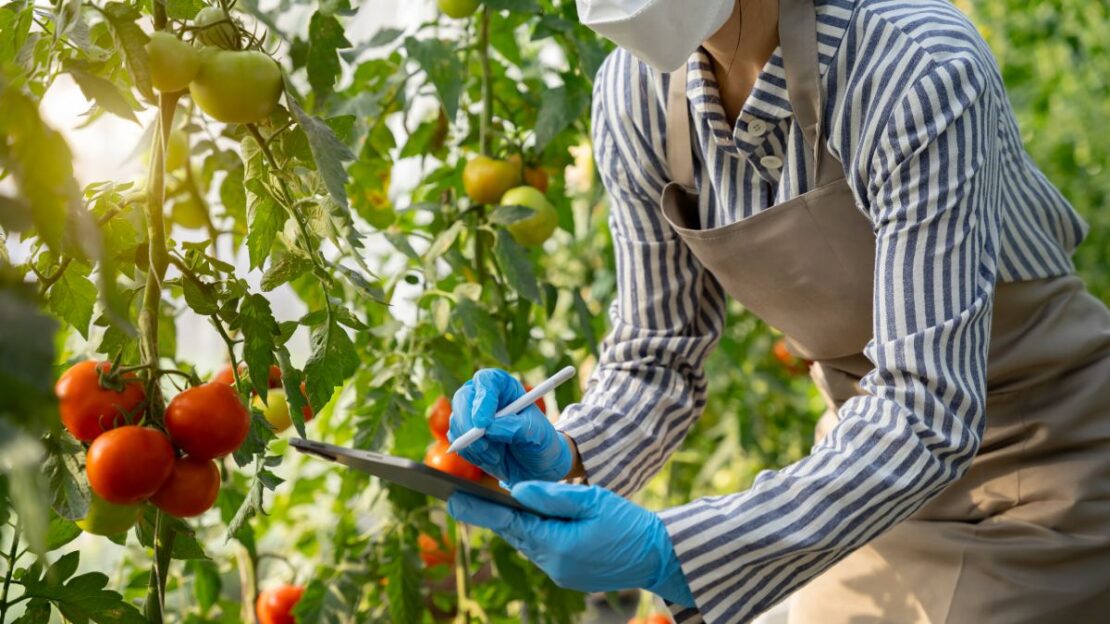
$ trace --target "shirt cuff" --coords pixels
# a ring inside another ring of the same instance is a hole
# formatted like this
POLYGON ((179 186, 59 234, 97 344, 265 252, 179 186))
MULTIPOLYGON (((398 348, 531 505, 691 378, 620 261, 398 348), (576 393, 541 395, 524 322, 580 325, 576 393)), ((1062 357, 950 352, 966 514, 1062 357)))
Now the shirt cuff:
MULTIPOLYGON (((581 403, 577 403, 568 407, 554 424, 556 430, 569 436, 575 444, 586 475, 587 482, 591 485, 595 485, 610 489, 611 479, 600 481, 595 478, 601 473, 599 469, 602 465, 600 456, 604 448, 603 442, 605 438, 606 432, 598 430, 595 425, 595 420, 600 417, 600 409, 581 403)), ((627 492, 616 492, 626 496, 627 492)))

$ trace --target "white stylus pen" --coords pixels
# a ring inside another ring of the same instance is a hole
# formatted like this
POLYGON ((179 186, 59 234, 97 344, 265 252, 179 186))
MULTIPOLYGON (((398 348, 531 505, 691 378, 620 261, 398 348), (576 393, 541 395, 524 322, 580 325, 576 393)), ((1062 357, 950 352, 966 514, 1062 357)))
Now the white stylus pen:
MULTIPOLYGON (((495 418, 517 413, 532 404, 559 385, 573 377, 576 371, 573 366, 567 366, 536 386, 534 388, 495 413, 495 418)), ((466 448, 485 434, 486 428, 477 427, 462 434, 448 447, 448 452, 457 452, 466 448)))

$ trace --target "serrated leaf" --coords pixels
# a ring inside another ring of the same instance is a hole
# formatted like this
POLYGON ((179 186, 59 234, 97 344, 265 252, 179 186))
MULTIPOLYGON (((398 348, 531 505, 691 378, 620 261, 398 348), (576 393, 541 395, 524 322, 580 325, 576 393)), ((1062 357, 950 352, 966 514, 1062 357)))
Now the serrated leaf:
POLYGON ((576 90, 569 93, 567 86, 561 86, 554 89, 546 90, 542 102, 536 121, 534 150, 539 154, 554 137, 580 117, 589 104, 589 92, 576 90))
POLYGON ((251 408, 251 422, 247 437, 237 450, 233 452, 232 456, 238 466, 245 467, 264 453, 267 446, 275 437, 273 430, 260 411, 251 408))
POLYGON ((454 119, 457 113, 459 100, 467 75, 466 70, 457 55, 457 45, 437 39, 418 40, 414 37, 407 37, 404 43, 404 47, 409 57, 418 63, 425 72, 433 85, 444 109, 448 119, 454 119))
POLYGON ((135 607, 126 602, 119 593, 104 589, 108 582, 108 577, 98 571, 73 577, 63 584, 52 581, 48 575, 38 578, 26 576, 22 580, 24 592, 23 596, 48 601, 56 607, 67 620, 74 622, 94 622, 98 624, 144 624, 146 621, 135 607))
MULTIPOLYGON (((250 371, 268 371, 271 365, 275 363, 274 354, 275 342, 280 330, 272 312, 269 302, 262 294, 252 294, 243 298, 240 303, 237 327, 243 332, 243 358, 250 371)), ((268 383, 266 374, 251 374, 251 380, 254 390, 264 401, 267 397, 268 383)))
POLYGON ((511 363, 503 335, 497 323, 489 313, 469 299, 459 299, 453 314, 453 318, 467 338, 476 343, 476 347, 483 353, 493 354, 503 364, 508 367, 511 363))
POLYGON ((89 494, 83 474, 83 465, 84 451, 80 444, 67 436, 54 436, 47 441, 48 454, 43 468, 48 480, 52 499, 51 505, 56 513, 63 518, 70 520, 76 520, 84 517, 87 512, 89 494))
POLYGON ((95 75, 79 69, 71 69, 67 72, 71 75, 85 97, 106 111, 124 119, 139 124, 130 105, 117 86, 110 81, 95 75))
POLYGON ((46 537, 46 547, 47 551, 55 550, 67 544, 78 537, 82 532, 80 528, 72 521, 53 514, 52 515, 46 537))
POLYGON ((269 171, 260 148, 252 137, 247 137, 240 143, 245 164, 244 183, 247 212, 247 245, 251 268, 258 268, 263 265, 270 252, 274 241, 282 231, 288 216, 282 206, 270 195, 265 182, 269 177, 269 171))
POLYGON ((342 385, 347 378, 357 370, 359 363, 358 355, 350 338, 333 316, 325 325, 314 332, 312 338, 313 350, 305 366, 306 386, 310 404, 316 412, 330 400, 335 387, 342 385))
POLYGON ((302 109, 294 97, 287 94, 286 100, 298 123, 306 136, 319 173, 333 200, 345 211, 350 208, 345 188, 349 177, 342 163, 355 160, 355 156, 347 146, 340 141, 330 126, 319 119, 309 115, 302 109))
MULTIPOLYGON (((188 560, 204 560, 208 558, 202 547, 197 540, 193 531, 184 520, 162 513, 161 522, 170 524, 174 534, 174 538, 171 553, 173 559, 188 560)), ((155 524, 158 520, 159 510, 151 505, 144 507, 143 512, 135 526, 135 535, 141 545, 148 548, 153 548, 155 529, 155 524)))
POLYGON ((389 549, 391 556, 382 564, 388 583, 386 587, 390 619, 395 622, 418 622, 422 620, 424 606, 420 589, 420 564, 409 540, 404 539, 404 534, 413 532, 411 528, 395 533, 396 537, 392 542, 389 549))
POLYGON ((185 301, 188 306, 199 315, 205 316, 216 314, 219 308, 216 292, 213 286, 187 275, 182 277, 182 287, 185 301))
MULTIPOLYGON (((286 347, 282 345, 276 349, 276 355, 282 375, 282 381, 289 407, 291 419, 299 436, 305 438, 304 417, 303 409, 307 404, 307 398, 301 388, 303 381, 303 376, 301 372, 294 368, 290 361, 289 353, 286 347)), ((275 454, 281 454, 277 450, 271 450, 275 454)))
POLYGON ((281 285, 293 280, 312 269, 313 263, 306 258, 293 254, 287 254, 273 264, 262 276, 260 286, 263 291, 269 292, 281 285))
POLYGON ((342 69, 337 50, 350 48, 351 44, 344 35, 344 28, 335 16, 316 11, 310 19, 308 35, 308 47, 306 61, 306 68, 309 82, 317 96, 318 100, 331 93, 342 69))
POLYGON ((249 529, 248 520, 255 515, 263 512, 263 484, 257 479, 252 479, 248 492, 235 514, 228 523, 228 538, 239 538, 242 531, 249 529))
POLYGON ((498 264, 502 270, 509 285, 521 296, 537 304, 542 304, 541 295, 535 273, 536 271, 526 251, 512 237, 506 230, 498 230, 494 251, 498 264))
POLYGON ((80 333, 82 337, 87 338, 93 310, 97 297, 97 290, 95 285, 78 271, 76 267, 71 266, 51 288, 48 295, 48 303, 50 310, 56 314, 80 333))
POLYGON ((166 12, 168 17, 172 19, 183 20, 192 20, 196 15, 205 5, 201 0, 165 0, 166 12))
POLYGON ((221 588, 221 581, 218 566, 213 562, 196 560, 189 563, 189 567, 193 584, 193 592, 202 613, 206 613, 218 600, 221 588))
POLYGON ((136 22, 142 17, 141 13, 130 5, 120 2, 108 2, 102 10, 111 28, 117 47, 121 52, 128 70, 136 87, 143 96, 152 102, 155 98, 150 75, 149 58, 145 48, 149 38, 136 22))
MULTIPOLYGON (((63 583, 75 573, 79 564, 80 551, 75 551, 65 554, 52 563, 46 572, 46 576, 51 582, 58 583, 63 583)), ((81 530, 78 529, 78 535, 81 530)))

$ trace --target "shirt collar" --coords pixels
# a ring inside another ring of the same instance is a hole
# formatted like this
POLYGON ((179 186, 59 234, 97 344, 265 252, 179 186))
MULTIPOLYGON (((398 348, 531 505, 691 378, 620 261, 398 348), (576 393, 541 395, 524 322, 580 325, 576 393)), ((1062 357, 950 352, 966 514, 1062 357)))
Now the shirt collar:
MULTIPOLYGON (((694 114, 705 121, 716 145, 731 150, 740 149, 751 151, 768 139, 768 132, 750 132, 750 125, 757 120, 772 127, 792 116, 782 58, 781 46, 778 46, 762 69, 749 96, 743 105, 734 127, 729 127, 720 98, 719 89, 708 52, 699 47, 687 62, 687 95, 692 105, 694 114)), ((823 77, 832 61, 849 24, 855 0, 816 0, 819 72, 823 77)))

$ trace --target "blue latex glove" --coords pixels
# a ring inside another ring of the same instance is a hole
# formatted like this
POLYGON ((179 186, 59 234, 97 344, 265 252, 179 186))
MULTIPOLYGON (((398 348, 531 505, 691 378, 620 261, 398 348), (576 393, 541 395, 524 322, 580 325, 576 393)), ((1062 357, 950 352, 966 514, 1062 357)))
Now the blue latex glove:
POLYGON ((458 453, 465 459, 509 485, 528 480, 541 480, 552 481, 564 478, 572 467, 573 461, 568 442, 562 434, 557 432, 537 406, 531 405, 519 413, 494 419, 494 415, 498 409, 507 405, 525 393, 522 384, 507 372, 497 369, 482 369, 457 391, 452 399, 452 412, 448 437, 451 442, 471 428, 486 427, 485 435, 458 453))
POLYGON ((518 483, 511 490, 512 496, 529 508, 561 519, 550 519, 513 509, 458 492, 449 499, 448 511, 456 520, 491 529, 542 569, 560 586, 583 591, 606 591, 634 588, 646 589, 676 604, 693 607, 694 601, 663 523, 658 516, 608 490, 598 487, 536 481, 518 483))

